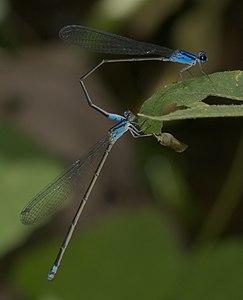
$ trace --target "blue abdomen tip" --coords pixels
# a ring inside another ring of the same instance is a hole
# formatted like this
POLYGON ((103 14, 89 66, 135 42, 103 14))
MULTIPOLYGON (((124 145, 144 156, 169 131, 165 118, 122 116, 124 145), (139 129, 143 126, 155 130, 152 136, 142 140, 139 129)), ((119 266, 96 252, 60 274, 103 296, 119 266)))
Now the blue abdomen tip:
POLYGON ((48 274, 48 277, 47 277, 49 281, 52 281, 53 280, 55 276, 57 271, 57 267, 55 266, 53 266, 48 274))

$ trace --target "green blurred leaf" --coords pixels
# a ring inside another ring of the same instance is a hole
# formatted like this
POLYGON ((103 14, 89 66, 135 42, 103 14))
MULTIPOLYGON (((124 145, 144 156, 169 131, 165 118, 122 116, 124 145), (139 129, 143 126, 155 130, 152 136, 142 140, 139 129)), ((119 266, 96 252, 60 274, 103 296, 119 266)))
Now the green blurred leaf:
POLYGON ((209 245, 189 251, 183 256, 178 253, 178 247, 173 240, 174 235, 168 223, 158 215, 147 208, 146 210, 121 216, 98 225, 92 230, 87 233, 74 237, 65 256, 54 282, 48 282, 46 277, 60 244, 60 237, 49 245, 40 245, 19 256, 19 262, 15 264, 12 275, 14 288, 21 291, 23 299, 41 300, 50 299, 91 299, 109 300, 130 299, 146 299, 215 300, 242 299, 243 295, 242 284, 243 271, 241 267, 243 263, 243 242, 239 240, 230 240, 220 243, 216 246, 209 245))
POLYGON ((172 210, 175 215, 179 216, 184 225, 191 221, 194 225, 194 220, 199 218, 200 214, 196 205, 188 183, 184 175, 178 166, 173 157, 169 157, 162 153, 150 157, 146 163, 145 169, 150 188, 154 195, 155 201, 157 201, 159 207, 161 207, 164 211, 164 207, 166 207, 165 214, 172 210))
POLYGON ((243 71, 231 71, 229 72, 215 73, 208 76, 204 76, 166 86, 157 91, 154 95, 144 102, 138 114, 141 117, 139 121, 142 127, 148 133, 160 133, 163 124, 162 121, 196 118, 219 117, 231 117, 242 116, 243 110, 241 105, 221 105, 216 105, 210 106, 202 102, 205 99, 209 96, 214 96, 243 101, 243 71), (167 115, 163 115, 166 105, 172 105, 180 109, 167 115))
POLYGON ((30 249, 28 253, 20 256, 19 263, 14 266, 14 279, 16 288, 22 291, 23 299, 61 299, 65 300, 80 299, 103 299, 107 300, 132 299, 162 299, 162 295, 169 295, 174 284, 175 273, 179 267, 181 259, 177 252, 176 247, 167 223, 155 212, 148 208, 137 213, 132 213, 114 218, 98 225, 87 233, 74 237, 65 255, 60 269, 53 282, 48 282, 46 278, 47 274, 60 245, 61 236, 49 246, 41 245, 37 248, 30 249))
POLYGON ((7 16, 10 11, 10 7, 9 0, 1 0, 0 3, 0 23, 2 23, 7 16))
POLYGON ((242 267, 243 261, 243 244, 242 240, 231 240, 221 242, 215 247, 209 245, 199 248, 193 252, 189 259, 185 263, 184 267, 181 269, 181 273, 176 284, 172 299, 189 300, 218 300, 241 299, 243 298, 242 280, 243 276, 243 271, 242 267))
POLYGON ((28 139, 19 132, 4 122, 1 122, 0 127, 0 183, 1 199, 0 222, 0 227, 5 229, 1 231, 0 240, 0 255, 2 255, 20 243, 26 236, 29 232, 36 229, 35 227, 28 227, 21 224, 19 216, 21 210, 26 204, 39 190, 44 184, 48 182, 48 178, 52 178, 60 169, 57 164, 46 154, 42 152, 28 139))

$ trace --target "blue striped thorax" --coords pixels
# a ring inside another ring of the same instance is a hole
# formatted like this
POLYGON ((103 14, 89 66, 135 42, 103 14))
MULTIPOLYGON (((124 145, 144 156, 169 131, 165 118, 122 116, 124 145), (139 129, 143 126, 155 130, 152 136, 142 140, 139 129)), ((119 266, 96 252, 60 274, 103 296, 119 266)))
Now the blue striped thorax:
POLYGON ((130 126, 131 126, 132 122, 134 122, 136 118, 136 116, 129 111, 125 111, 124 113, 124 117, 120 116, 122 118, 123 118, 120 122, 112 127, 109 131, 109 132, 111 136, 111 142, 114 143, 126 132, 128 131, 130 126))
POLYGON ((183 50, 175 50, 172 56, 163 60, 165 61, 176 62, 178 62, 179 63, 193 65, 197 63, 195 62, 206 62, 208 59, 205 52, 201 51, 196 55, 193 54, 183 50))

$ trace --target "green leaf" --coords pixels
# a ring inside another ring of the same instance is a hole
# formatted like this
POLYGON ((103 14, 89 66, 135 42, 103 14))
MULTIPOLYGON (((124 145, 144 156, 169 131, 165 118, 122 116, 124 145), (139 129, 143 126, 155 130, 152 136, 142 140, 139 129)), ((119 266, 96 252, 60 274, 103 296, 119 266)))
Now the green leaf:
POLYGON ((52 178, 60 169, 57 163, 46 154, 39 150, 29 139, 12 127, 6 122, 0 121, 0 134, 1 138, 0 143, 0 182, 1 200, 0 221, 0 225, 3 229, 0 236, 0 256, 2 256, 21 243, 31 231, 36 230, 36 227, 26 226, 20 223, 19 215, 21 210, 34 195, 39 191, 41 187, 48 182, 48 178, 52 178))
POLYGON ((207 105, 209 106, 201 107, 194 107, 182 110, 178 110, 169 114, 161 116, 147 116, 149 119, 161 121, 170 121, 187 119, 204 118, 228 117, 242 117, 243 115, 243 105, 207 105))
POLYGON ((154 95, 144 102, 138 114, 141 127, 148 133, 160 133, 163 124, 162 121, 197 118, 220 117, 231 117, 242 116, 243 109, 241 105, 216 105, 210 106, 202 102, 205 99, 210 96, 214 96, 237 100, 243 101, 243 71, 229 71, 227 72, 215 73, 208 76, 204 76, 166 86, 158 90, 154 95), (165 109, 168 105, 172 106, 173 105, 177 108, 181 108, 167 115, 162 115, 165 113, 165 109))
POLYGON ((11 283, 15 290, 21 291, 22 298, 35 300, 58 299, 66 300, 79 299, 119 300, 124 299, 143 300, 147 299, 214 300, 243 299, 242 281, 243 273, 242 267, 243 261, 243 242, 239 239, 222 241, 214 246, 210 244, 187 251, 176 243, 175 233, 166 219, 160 216, 146 206, 146 209, 128 214, 124 214, 111 218, 105 222, 101 222, 85 233, 76 233, 67 251, 54 281, 49 283, 46 278, 47 273, 59 247, 61 236, 47 244, 29 245, 28 251, 22 251, 12 267, 12 272, 9 276, 11 283))
POLYGON ((62 236, 53 239, 49 245, 43 243, 31 248, 20 256, 18 261, 13 267, 13 283, 17 290, 21 290, 24 299, 76 299, 104 299, 109 300, 114 299, 118 300, 127 299, 160 299, 162 295, 169 295, 174 286, 174 279, 181 262, 181 257, 178 253, 175 241, 169 229, 169 224, 154 211, 147 207, 146 209, 117 216, 110 218, 104 222, 100 222, 86 233, 76 233, 72 240, 56 276, 53 282, 48 282, 46 276, 58 250, 62 236))
POLYGON ((192 300, 218 300, 239 299, 243 298, 242 280, 243 272, 241 266, 243 262, 243 244, 241 239, 229 239, 220 242, 215 246, 209 244, 195 250, 191 254, 185 265, 181 270, 181 272, 174 289, 173 296, 169 299, 192 300))

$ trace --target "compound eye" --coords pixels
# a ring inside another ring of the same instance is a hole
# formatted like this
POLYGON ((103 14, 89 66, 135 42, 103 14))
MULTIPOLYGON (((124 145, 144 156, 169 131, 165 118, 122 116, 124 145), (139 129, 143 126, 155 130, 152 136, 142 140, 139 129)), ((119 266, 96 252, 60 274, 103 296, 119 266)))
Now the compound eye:
POLYGON ((206 54, 201 54, 203 55, 200 55, 199 59, 200 57, 200 61, 205 62, 209 59, 207 58, 206 54))

